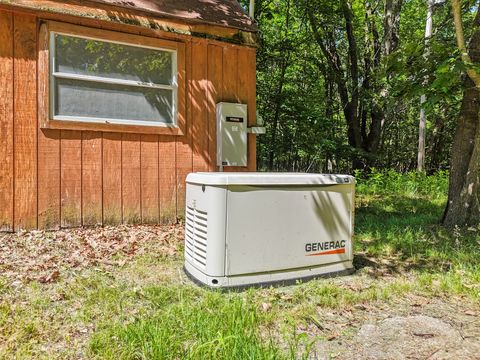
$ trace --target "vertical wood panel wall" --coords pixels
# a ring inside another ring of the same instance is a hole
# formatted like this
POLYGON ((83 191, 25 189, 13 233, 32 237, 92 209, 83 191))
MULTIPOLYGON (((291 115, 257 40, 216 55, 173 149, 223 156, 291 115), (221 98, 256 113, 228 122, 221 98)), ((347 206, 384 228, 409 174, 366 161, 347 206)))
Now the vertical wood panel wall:
MULTIPOLYGON (((37 110, 47 104, 37 103, 37 89, 43 82, 37 78, 46 74, 37 58, 47 55, 39 44, 47 39, 42 38, 38 17, 0 10, 0 231, 37 228, 46 229, 81 226, 172 222, 183 215, 185 196, 185 177, 191 171, 216 171, 216 125, 215 104, 221 101, 239 101, 249 104, 249 125, 255 124, 255 49, 193 38, 185 41, 186 90, 184 100, 187 106, 187 131, 183 136, 43 129, 39 128, 37 110)), ((248 156, 249 168, 227 168, 231 171, 255 171, 255 136, 249 134, 248 156)))

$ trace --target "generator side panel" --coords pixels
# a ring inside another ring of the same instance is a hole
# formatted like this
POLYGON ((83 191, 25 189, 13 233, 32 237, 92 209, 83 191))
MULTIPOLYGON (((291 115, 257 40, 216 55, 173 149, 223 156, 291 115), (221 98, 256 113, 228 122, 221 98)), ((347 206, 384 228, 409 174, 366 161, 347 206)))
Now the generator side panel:
POLYGON ((226 275, 230 276, 283 271, 352 261, 353 184, 312 187, 293 187, 233 186, 229 188, 227 211, 227 244, 226 275))
POLYGON ((225 275, 225 224, 226 202, 226 189, 221 187, 192 184, 187 183, 186 190, 185 244, 185 258, 187 262, 206 275, 214 277, 221 277, 225 275))

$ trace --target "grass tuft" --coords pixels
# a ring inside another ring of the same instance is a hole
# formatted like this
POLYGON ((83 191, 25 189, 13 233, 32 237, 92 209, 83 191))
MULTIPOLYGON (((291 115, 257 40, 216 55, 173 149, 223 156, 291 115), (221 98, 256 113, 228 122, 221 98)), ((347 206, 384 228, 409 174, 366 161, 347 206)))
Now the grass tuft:
POLYGON ((145 291, 145 297, 155 306, 155 313, 147 318, 138 318, 127 324, 114 326, 94 335, 90 344, 90 351, 95 355, 107 359, 225 359, 280 359, 284 357, 273 343, 263 343, 257 330, 265 317, 251 301, 238 296, 206 291, 190 287, 178 287, 168 286, 160 288, 150 288, 145 291))

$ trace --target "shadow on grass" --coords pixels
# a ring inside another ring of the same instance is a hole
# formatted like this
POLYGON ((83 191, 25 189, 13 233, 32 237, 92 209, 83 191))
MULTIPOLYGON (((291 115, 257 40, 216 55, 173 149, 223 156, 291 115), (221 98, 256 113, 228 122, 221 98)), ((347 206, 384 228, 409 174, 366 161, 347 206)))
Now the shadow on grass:
POLYGON ((459 230, 450 232, 443 228, 439 223, 445 204, 441 199, 433 200, 426 197, 394 196, 386 195, 382 196, 360 196, 357 204, 355 238, 355 257, 354 264, 357 269, 370 268, 374 272, 395 274, 411 270, 431 272, 446 272, 454 265, 475 266, 480 262, 480 235, 479 231, 459 230))

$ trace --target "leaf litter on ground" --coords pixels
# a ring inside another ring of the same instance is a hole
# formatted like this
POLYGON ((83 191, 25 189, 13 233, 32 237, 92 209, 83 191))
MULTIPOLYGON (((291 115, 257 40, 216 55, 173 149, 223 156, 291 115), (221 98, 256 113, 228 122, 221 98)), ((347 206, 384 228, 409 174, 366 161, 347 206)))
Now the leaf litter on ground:
POLYGON ((85 268, 98 265, 122 266, 135 255, 150 254, 161 256, 176 256, 183 237, 183 228, 179 226, 132 226, 122 225, 113 227, 100 227, 65 229, 54 231, 24 231, 16 233, 7 233, 0 235, 0 274, 12 282, 38 281, 42 283, 51 283, 57 281, 62 275, 62 271, 78 271, 85 268))

